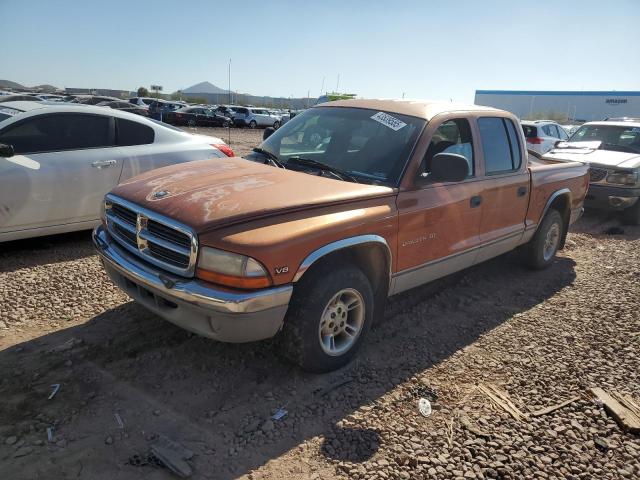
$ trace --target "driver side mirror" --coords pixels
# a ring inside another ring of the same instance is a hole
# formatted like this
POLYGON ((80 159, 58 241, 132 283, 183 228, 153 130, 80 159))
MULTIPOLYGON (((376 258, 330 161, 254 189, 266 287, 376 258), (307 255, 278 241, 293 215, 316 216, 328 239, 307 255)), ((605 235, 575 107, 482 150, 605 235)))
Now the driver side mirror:
POLYGON ((467 159, 462 155, 450 153, 439 153, 433 156, 429 178, 429 179, 435 182, 460 182, 467 178, 469 174, 469 165, 467 159))
POLYGON ((0 157, 8 158, 14 156, 15 153, 14 148, 12 145, 4 144, 0 144, 0 157))
POLYGON ((266 127, 263 133, 263 141, 270 137, 275 131, 276 130, 272 127, 266 127))

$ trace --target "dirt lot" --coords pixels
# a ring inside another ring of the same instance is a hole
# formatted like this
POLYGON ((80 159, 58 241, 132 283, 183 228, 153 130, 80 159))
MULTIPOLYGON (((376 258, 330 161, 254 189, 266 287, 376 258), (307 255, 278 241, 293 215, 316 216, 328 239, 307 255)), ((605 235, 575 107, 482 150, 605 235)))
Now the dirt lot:
POLYGON ((224 128, 216 128, 198 127, 194 128, 184 127, 183 129, 188 132, 214 136, 220 138, 230 145, 237 156, 242 156, 248 153, 261 142, 264 131, 263 129, 235 128, 228 129, 224 128))
MULTIPOLYGON (((281 360, 272 344, 225 345, 194 336, 148 313, 110 285, 90 245, 88 232, 3 244, 0 253, 0 479, 165 479, 177 477, 148 461, 149 448, 159 435, 166 435, 193 451, 193 478, 313 479, 338 478, 384 479, 435 478, 640 478, 640 437, 625 433, 585 393, 592 385, 640 396, 640 228, 624 227, 620 234, 618 221, 590 213, 576 225, 567 246, 550 269, 539 273, 524 270, 513 253, 390 300, 384 320, 372 331, 358 361, 339 371, 323 376, 307 374, 281 360), (507 391, 515 405, 526 413, 578 396, 569 406, 545 415, 516 420, 493 405, 477 386, 495 384, 507 391), (434 412, 426 419, 417 411, 418 396, 434 398, 434 412), (282 420, 269 420, 280 406, 289 412, 282 420), (49 401, 55 383, 61 387, 49 401)), ((256 144, 261 132, 232 130, 231 146, 240 154, 256 144)))

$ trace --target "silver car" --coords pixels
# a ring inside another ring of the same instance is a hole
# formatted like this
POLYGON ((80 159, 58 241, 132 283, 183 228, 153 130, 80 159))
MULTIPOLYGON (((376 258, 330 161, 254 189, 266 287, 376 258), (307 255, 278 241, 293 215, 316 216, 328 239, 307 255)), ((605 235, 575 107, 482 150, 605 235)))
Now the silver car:
POLYGON ((279 115, 272 114, 269 110, 255 107, 238 107, 233 109, 236 111, 233 117, 235 127, 247 127, 251 128, 264 127, 272 127, 276 129, 280 127, 282 120, 279 115))
POLYGON ((130 113, 95 106, 40 102, 7 102, 0 105, 0 242, 93 228, 98 222, 104 195, 118 184, 138 174, 163 166, 196 160, 223 158, 234 153, 219 138, 200 135, 192 135, 179 129, 130 113))

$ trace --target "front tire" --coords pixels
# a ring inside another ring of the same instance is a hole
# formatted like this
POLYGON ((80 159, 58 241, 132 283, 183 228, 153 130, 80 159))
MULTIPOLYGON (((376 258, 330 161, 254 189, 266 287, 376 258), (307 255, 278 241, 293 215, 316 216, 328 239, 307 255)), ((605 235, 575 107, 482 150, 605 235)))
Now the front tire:
POLYGON ((253 129, 257 128, 257 122, 255 120, 251 120, 249 123, 249 128, 253 129))
POLYGON ((354 358, 373 322, 374 304, 374 294, 369 280, 361 270, 352 265, 338 266, 326 264, 308 272, 296 285, 280 338, 281 348, 286 357, 306 370, 317 373, 328 372, 344 366, 354 358))
POLYGON ((280 126, 280 122, 279 121, 275 121, 273 125, 273 127, 276 131, 280 126))
POLYGON ((546 214, 532 239, 523 247, 522 251, 524 263, 530 268, 536 270, 540 270, 548 267, 552 262, 560 246, 564 230, 564 223, 562 215, 556 209, 551 209, 546 214))

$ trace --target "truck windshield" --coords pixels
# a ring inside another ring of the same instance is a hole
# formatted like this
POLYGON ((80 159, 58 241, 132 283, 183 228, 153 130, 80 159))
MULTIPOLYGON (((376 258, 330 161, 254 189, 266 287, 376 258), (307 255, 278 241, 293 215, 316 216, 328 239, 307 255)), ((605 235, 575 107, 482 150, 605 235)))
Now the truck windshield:
POLYGON ((396 186, 418 137, 425 124, 425 120, 395 113, 382 112, 359 108, 339 107, 315 107, 296 116, 279 129, 261 144, 261 148, 277 156, 279 160, 285 167, 300 170, 303 163, 309 165, 313 162, 300 162, 300 159, 318 162, 347 173, 361 182, 392 186, 396 186))
POLYGON ((640 153, 640 127, 607 125, 584 125, 577 130, 568 141, 571 142, 600 141, 601 143, 600 149, 633 153, 640 153))

